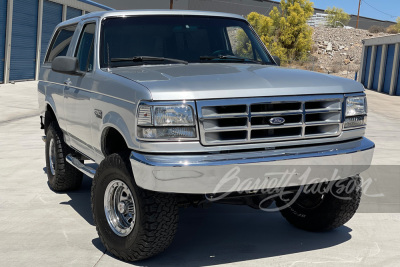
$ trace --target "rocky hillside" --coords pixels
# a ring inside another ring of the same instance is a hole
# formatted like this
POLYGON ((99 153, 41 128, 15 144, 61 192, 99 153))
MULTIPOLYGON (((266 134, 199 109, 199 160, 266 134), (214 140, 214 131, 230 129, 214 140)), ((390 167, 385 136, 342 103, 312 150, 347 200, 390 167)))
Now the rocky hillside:
POLYGON ((362 47, 364 47, 361 40, 389 35, 390 34, 382 33, 373 34, 368 32, 367 30, 354 29, 332 28, 318 27, 314 29, 313 39, 315 42, 313 49, 313 60, 317 61, 314 64, 318 67, 320 72, 326 72, 344 77, 354 78, 355 71, 358 71, 361 61, 362 47))

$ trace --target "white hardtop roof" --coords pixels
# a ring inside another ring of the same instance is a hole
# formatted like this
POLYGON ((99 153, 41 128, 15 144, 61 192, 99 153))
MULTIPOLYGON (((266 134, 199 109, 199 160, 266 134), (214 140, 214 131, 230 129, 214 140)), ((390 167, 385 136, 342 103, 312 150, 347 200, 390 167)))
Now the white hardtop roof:
POLYGON ((59 24, 58 27, 60 27, 72 24, 79 23, 80 21, 92 18, 99 18, 101 19, 109 17, 137 16, 156 15, 186 15, 205 16, 224 17, 240 19, 245 20, 244 17, 236 14, 219 12, 204 11, 182 10, 155 9, 151 10, 134 10, 112 11, 104 11, 94 12, 65 21, 59 24))

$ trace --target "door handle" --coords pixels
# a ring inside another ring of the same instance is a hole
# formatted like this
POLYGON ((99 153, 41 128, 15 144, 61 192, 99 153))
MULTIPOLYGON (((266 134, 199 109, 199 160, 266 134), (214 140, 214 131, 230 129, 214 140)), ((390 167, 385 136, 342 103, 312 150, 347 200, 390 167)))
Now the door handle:
POLYGON ((68 86, 70 86, 72 82, 71 81, 69 78, 68 79, 64 81, 64 84, 68 86))

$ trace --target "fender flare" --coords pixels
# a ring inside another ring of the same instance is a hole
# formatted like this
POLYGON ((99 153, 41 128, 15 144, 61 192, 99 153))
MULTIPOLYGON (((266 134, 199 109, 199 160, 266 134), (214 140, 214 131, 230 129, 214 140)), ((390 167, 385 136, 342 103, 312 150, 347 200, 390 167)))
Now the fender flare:
POLYGON ((132 139, 128 138, 130 136, 130 132, 127 125, 123 119, 118 113, 114 112, 108 112, 103 118, 103 123, 101 129, 101 150, 104 155, 106 153, 105 152, 104 148, 106 135, 110 128, 115 130, 121 135, 125 142, 128 148, 132 147, 133 145, 132 139))

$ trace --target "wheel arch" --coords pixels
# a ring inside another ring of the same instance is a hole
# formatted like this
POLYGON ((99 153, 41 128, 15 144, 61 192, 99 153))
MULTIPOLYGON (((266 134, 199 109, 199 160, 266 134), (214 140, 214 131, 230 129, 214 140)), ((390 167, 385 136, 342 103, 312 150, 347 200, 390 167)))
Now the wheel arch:
POLYGON ((45 109, 44 126, 44 130, 46 135, 48 127, 52 121, 56 121, 58 124, 58 118, 56 112, 55 106, 50 104, 51 103, 47 102, 45 104, 45 109))
POLYGON ((113 153, 121 152, 121 148, 127 150, 132 147, 135 147, 132 138, 132 133, 134 130, 133 128, 129 128, 126 122, 122 116, 118 113, 114 111, 109 112, 103 117, 102 122, 100 138, 101 152, 105 157, 113 153), (110 145, 116 145, 117 149, 114 148, 110 149, 110 145), (114 137, 115 142, 112 142, 114 137))
POLYGON ((103 127, 105 128, 102 130, 101 139, 101 150, 103 154, 105 157, 110 155, 114 153, 119 153, 127 151, 129 148, 128 143, 124 135, 117 127, 108 125, 110 126, 103 127))

